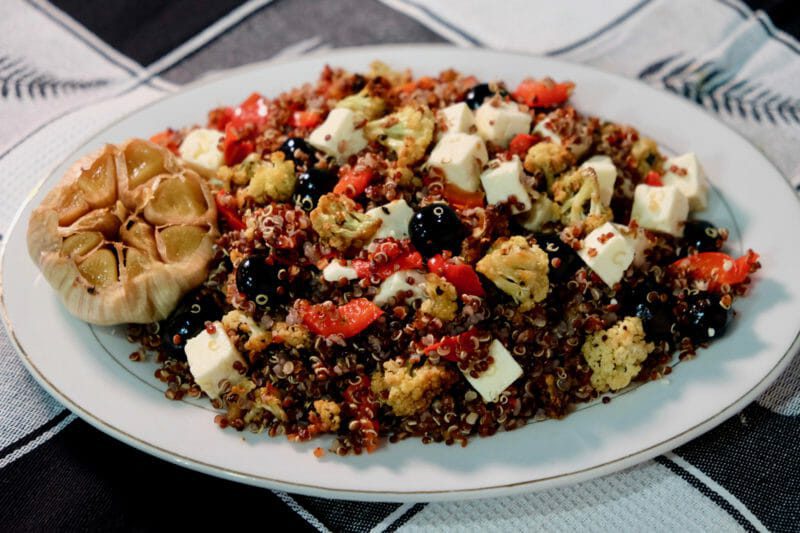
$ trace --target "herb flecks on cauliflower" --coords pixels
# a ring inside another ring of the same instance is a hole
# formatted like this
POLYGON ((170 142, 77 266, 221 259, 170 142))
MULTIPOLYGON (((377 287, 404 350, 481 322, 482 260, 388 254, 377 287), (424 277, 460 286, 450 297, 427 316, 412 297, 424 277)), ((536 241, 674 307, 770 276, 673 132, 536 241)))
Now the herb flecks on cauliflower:
POLYGON ((367 215, 359 211, 358 204, 346 196, 334 193, 328 193, 321 197, 316 208, 311 212, 310 217, 313 229, 317 232, 323 242, 340 251, 353 247, 363 247, 375 233, 381 224, 381 220, 367 215))
POLYGON ((548 272, 549 268, 548 255, 536 245, 531 245, 523 236, 513 236, 507 239, 499 239, 492 246, 487 254, 476 264, 476 270, 484 275, 489 279, 501 290, 512 297, 519 304, 521 311, 527 311, 546 298, 549 288, 548 272))
POLYGON ((663 164, 665 159, 661 154, 656 143, 653 139, 645 137, 641 137, 635 142, 631 148, 631 153, 634 165, 641 177, 643 178, 651 171, 661 172, 663 169, 663 164))
POLYGON ((317 400, 313 402, 314 409, 319 417, 322 430, 326 432, 336 432, 340 428, 341 420, 341 407, 336 402, 329 400, 317 400))
POLYGON ((404 366, 394 360, 384 362, 383 373, 379 370, 373 373, 371 381, 371 390, 379 400, 389 406, 396 416, 411 416, 421 412, 428 408, 431 402, 441 391, 454 383, 458 377, 454 372, 445 366, 432 364, 428 362, 415 369, 404 366))
POLYGON ((525 157, 524 166, 525 170, 532 175, 543 176, 546 180, 549 188, 551 186, 556 177, 575 164, 575 157, 569 150, 562 145, 550 142, 541 142, 532 146, 528 151, 525 157))
POLYGON ((382 118, 367 123, 365 127, 365 135, 370 140, 376 140, 396 152, 398 164, 402 166, 408 166, 423 158, 427 149, 433 138, 435 120, 432 112, 426 105, 408 105, 401 108, 396 112, 382 118))
POLYGON ((641 318, 635 317, 626 317, 608 329, 589 335, 582 347, 582 353, 593 372, 591 379, 592 386, 599 392, 604 392, 608 390, 616 391, 626 387, 641 370, 641 364, 654 348, 654 344, 646 342, 641 318))
POLYGON ((426 277, 425 289, 426 295, 426 299, 421 303, 420 311, 426 314, 444 321, 452 321, 455 317, 458 310, 457 297, 457 291, 453 285, 443 278, 430 272, 426 277))
POLYGON ((222 165, 217 172, 217 178, 222 181, 226 190, 230 190, 232 185, 240 187, 248 185, 254 174, 256 169, 262 162, 258 154, 252 153, 245 158, 242 162, 232 167, 222 165))
POLYGON ((288 201, 293 194, 296 182, 294 163, 286 160, 282 151, 271 154, 269 162, 258 162, 253 169, 251 178, 247 187, 244 191, 244 195, 252 198, 257 204, 263 204, 272 201, 288 201))
POLYGON ((561 222, 568 226, 582 226, 584 232, 588 233, 612 219, 613 215, 612 211, 602 203, 599 190, 599 184, 596 173, 590 168, 582 168, 573 171, 563 176, 553 183, 552 190, 554 201, 560 205, 561 222))

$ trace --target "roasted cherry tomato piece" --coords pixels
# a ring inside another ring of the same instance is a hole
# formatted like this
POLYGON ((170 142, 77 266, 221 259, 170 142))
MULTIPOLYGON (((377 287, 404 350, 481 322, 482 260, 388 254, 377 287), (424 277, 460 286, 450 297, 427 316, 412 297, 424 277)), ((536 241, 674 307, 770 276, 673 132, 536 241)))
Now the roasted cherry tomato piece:
POLYGON ((735 259, 728 255, 720 252, 703 252, 680 259, 672 264, 669 269, 673 275, 683 274, 691 280, 707 282, 706 290, 719 293, 722 285, 735 286, 745 281, 749 274, 761 267, 758 261, 759 255, 750 250, 743 256, 735 259))
POLYGON ((313 305, 306 301, 299 302, 299 307, 302 320, 308 329, 317 335, 328 336, 336 334, 348 338, 356 335, 365 329, 382 315, 383 311, 371 301, 365 298, 358 298, 338 307, 331 302, 313 305))
POLYGON ((531 147, 542 139, 538 135, 534 135, 521 133, 516 135, 510 142, 508 151, 512 155, 516 155, 523 160, 530 148, 531 147))
POLYGON ((334 193, 346 195, 351 198, 355 198, 364 192, 374 175, 374 171, 369 168, 357 169, 347 166, 340 168, 339 175, 339 180, 333 190, 334 193))
POLYGON ((535 107, 542 108, 553 107, 563 103, 569 98, 574 88, 574 83, 570 82, 555 83, 550 77, 539 80, 531 78, 525 78, 518 86, 512 94, 512 96, 517 102, 522 103, 530 107, 535 107))
POLYGON ((429 271, 441 276, 453 285, 458 293, 484 297, 485 291, 478 275, 472 267, 455 259, 445 259, 442 255, 438 254, 428 260, 428 267, 429 271))

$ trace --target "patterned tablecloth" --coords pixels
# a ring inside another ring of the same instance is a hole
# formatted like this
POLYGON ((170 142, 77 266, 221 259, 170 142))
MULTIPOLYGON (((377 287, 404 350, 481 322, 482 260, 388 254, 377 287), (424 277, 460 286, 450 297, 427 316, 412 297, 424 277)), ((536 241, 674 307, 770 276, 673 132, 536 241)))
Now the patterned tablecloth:
MULTIPOLYGON (((782 28, 798 36, 800 15, 791 1, 766 1, 624 0, 559 2, 512 0, 502 2, 429 0, 341 1, 285 0, 177 0, 168 3, 109 0, 101 3, 76 0, 3 0, 0 13, 0 232, 8 230, 12 217, 42 173, 77 147, 82 139, 112 119, 210 72, 256 61, 348 46, 387 43, 427 42, 528 52, 580 63, 638 79, 654 87, 679 94, 711 112, 754 142, 800 190, 800 43, 782 28)), ((0 334, 0 531, 97 529, 108 530, 269 526, 284 523, 289 527, 344 531, 443 530, 505 531, 514 530, 796 530, 800 527, 800 421, 800 358, 763 396, 725 424, 677 450, 614 475, 560 489, 508 498, 433 504, 360 503, 320 499, 253 488, 205 476, 162 462, 117 442, 88 426, 43 392, 23 368, 4 332, 0 334)))

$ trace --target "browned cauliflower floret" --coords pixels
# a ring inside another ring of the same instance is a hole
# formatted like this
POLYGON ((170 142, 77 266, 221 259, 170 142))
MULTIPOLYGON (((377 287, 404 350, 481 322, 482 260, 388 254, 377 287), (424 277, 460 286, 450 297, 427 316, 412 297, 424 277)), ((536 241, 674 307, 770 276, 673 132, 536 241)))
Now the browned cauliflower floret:
POLYGON ((296 324, 290 325, 285 322, 276 322, 272 329, 272 337, 274 342, 284 344, 287 346, 297 348, 308 348, 311 344, 311 337, 308 329, 303 324, 296 324))
POLYGON ((549 265, 547 254, 536 245, 529 244, 523 236, 514 236, 507 239, 499 239, 492 246, 487 254, 476 264, 476 270, 484 275, 489 279, 500 289, 511 296, 519 304, 521 311, 532 309, 536 303, 545 299, 548 293, 549 285, 548 275, 549 265))
POLYGON ((653 139, 645 137, 640 137, 633 145, 631 149, 631 156, 633 157, 638 173, 643 177, 652 170, 661 172, 663 168, 664 157, 661 154, 656 143, 653 139))
POLYGON ((234 333, 246 339, 243 346, 247 353, 252 356, 265 350, 272 341, 272 337, 271 333, 265 330, 255 323, 253 319, 242 312, 238 310, 233 310, 224 315, 221 321, 227 333, 231 334, 234 333))
POLYGON ((260 204, 272 201, 288 201, 292 196, 296 183, 294 162, 285 160, 285 155, 281 152, 275 152, 270 157, 270 162, 260 161, 252 168, 252 176, 246 189, 241 190, 244 196, 253 198, 255 202, 260 204))
POLYGON ((381 402, 388 404, 396 416, 409 416, 424 411, 441 391, 456 381, 457 375, 451 370, 445 366, 435 365, 428 362, 415 369, 403 366, 393 359, 384 363, 384 370, 373 373, 371 383, 371 389, 381 402))
POLYGON ((453 285, 443 278, 430 272, 426 277, 425 290, 427 296, 421 305, 420 310, 424 313, 440 319, 444 321, 450 321, 454 319, 458 310, 457 297, 457 291, 453 285))
POLYGON ((560 206, 561 218, 562 223, 569 226, 582 226, 585 233, 590 232, 613 218, 613 214, 609 207, 605 206, 601 201, 597 176, 592 168, 583 168, 574 170, 555 181, 552 186, 553 198, 560 206))
POLYGON ((433 137, 435 122, 433 113, 427 106, 419 104, 404 106, 394 113, 376 120, 367 123, 365 127, 365 134, 368 139, 378 141, 395 152, 397 156, 397 161, 400 166, 410 165, 423 158, 427 148, 433 137))
POLYGON ((282 406, 282 400, 278 389, 270 385, 253 390, 254 404, 243 420, 247 423, 260 416, 266 411, 272 413, 276 419, 284 422, 288 420, 288 416, 282 406))
POLYGON ((351 246, 360 247, 367 243, 377 230, 381 223, 381 220, 358 211, 358 205, 351 199, 346 196, 334 193, 328 193, 321 197, 316 208, 311 212, 310 216, 313 229, 317 232, 323 242, 338 250, 345 250, 351 246))
POLYGON ((319 416, 322 427, 323 430, 327 432, 335 432, 339 429, 341 421, 341 408, 336 402, 329 400, 317 400, 313 402, 313 404, 315 410, 319 416))
POLYGON ((541 142, 532 146, 528 151, 525 158, 524 165, 525 170, 531 174, 545 176, 549 188, 556 177, 575 164, 575 158, 569 150, 561 145, 551 142, 541 142))
POLYGON ((635 317, 626 317, 608 329, 589 335, 582 347, 582 353, 593 372, 591 379, 592 386, 599 392, 604 392, 608 390, 616 391, 626 387, 641 370, 641 364, 654 348, 654 344, 646 342, 641 318, 635 317))
POLYGON ((533 232, 539 231, 545 223, 559 220, 561 216, 560 207, 551 200, 546 194, 534 190, 531 195, 532 207, 528 212, 517 215, 518 222, 526 229, 533 232))
POLYGON ((259 155, 255 153, 249 155, 240 163, 231 167, 222 165, 217 171, 217 178, 224 183, 226 189, 230 189, 232 184, 240 187, 245 186, 249 183, 253 176, 256 168, 261 162, 259 155))

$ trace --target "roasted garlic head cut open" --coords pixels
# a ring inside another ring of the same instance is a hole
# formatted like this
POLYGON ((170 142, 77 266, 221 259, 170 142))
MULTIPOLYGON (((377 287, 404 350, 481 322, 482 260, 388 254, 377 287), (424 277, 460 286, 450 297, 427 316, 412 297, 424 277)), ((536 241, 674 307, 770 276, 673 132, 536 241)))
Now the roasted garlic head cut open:
POLYGON ((60 295, 67 309, 82 320, 95 324, 148 323, 166 318, 184 294, 206 280, 215 240, 218 235, 215 204, 207 183, 194 171, 185 167, 171 152, 146 140, 132 139, 119 146, 109 145, 77 161, 31 215, 27 236, 29 253, 48 281, 60 295))

